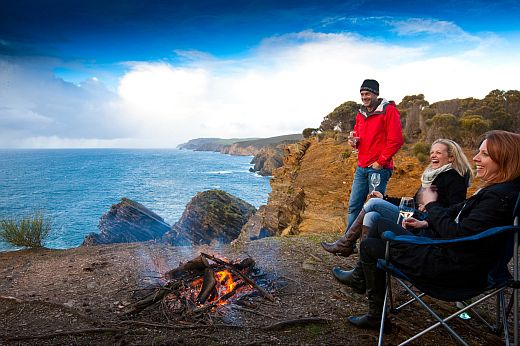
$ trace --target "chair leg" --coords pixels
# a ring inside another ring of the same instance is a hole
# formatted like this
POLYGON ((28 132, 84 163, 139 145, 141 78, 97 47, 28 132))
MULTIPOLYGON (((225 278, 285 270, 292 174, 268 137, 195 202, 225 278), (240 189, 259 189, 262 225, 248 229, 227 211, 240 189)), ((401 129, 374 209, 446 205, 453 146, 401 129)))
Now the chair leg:
POLYGON ((513 323, 514 333, 514 346, 519 345, 519 331, 520 327, 518 315, 519 314, 518 309, 520 308, 519 304, 518 289, 514 289, 513 291, 514 299, 513 307, 514 311, 514 319, 513 323))
POLYGON ((379 333, 378 346, 382 346, 384 331, 384 326, 386 318, 386 314, 390 289, 389 282, 390 284, 389 277, 387 277, 387 286, 386 288, 382 312, 380 329, 379 333))
MULTIPOLYGON (((503 324, 504 342, 506 346, 510 346, 509 337, 508 325, 507 316, 507 309, 504 290, 503 290, 499 292, 497 299, 498 303, 498 307, 501 313, 501 319, 503 324)), ((498 330, 499 320, 497 320, 497 328, 498 330)))
POLYGON ((445 322, 460 313, 460 311, 456 313, 445 319, 443 319, 422 300, 418 296, 415 292, 411 289, 401 280, 396 278, 397 281, 407 290, 410 295, 414 297, 418 303, 422 305, 438 322, 430 327, 425 329, 419 333, 402 343, 401 346, 414 340, 440 325, 441 325, 453 336, 462 344, 467 346, 468 344, 445 322))

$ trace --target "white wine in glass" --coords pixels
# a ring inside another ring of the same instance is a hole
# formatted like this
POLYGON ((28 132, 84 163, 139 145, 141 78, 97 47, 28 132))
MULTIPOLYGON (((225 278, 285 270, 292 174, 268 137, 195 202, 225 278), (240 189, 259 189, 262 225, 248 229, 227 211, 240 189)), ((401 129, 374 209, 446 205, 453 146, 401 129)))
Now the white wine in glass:
POLYGON ((399 217, 397 222, 399 225, 401 221, 412 216, 414 214, 415 206, 414 199, 411 197, 402 197, 400 202, 399 209, 399 217))
POLYGON ((370 183, 372 187, 372 192, 376 190, 377 186, 379 186, 380 182, 380 174, 375 172, 370 174, 370 183))

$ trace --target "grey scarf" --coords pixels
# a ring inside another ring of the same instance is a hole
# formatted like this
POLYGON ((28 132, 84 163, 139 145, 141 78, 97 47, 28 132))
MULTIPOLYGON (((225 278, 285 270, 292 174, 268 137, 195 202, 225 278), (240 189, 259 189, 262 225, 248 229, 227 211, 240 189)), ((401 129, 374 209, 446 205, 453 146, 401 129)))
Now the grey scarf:
POLYGON ((453 164, 449 163, 447 164, 442 166, 436 169, 428 168, 423 172, 421 179, 422 186, 423 188, 430 187, 434 179, 441 173, 449 170, 452 169, 452 165, 453 164))

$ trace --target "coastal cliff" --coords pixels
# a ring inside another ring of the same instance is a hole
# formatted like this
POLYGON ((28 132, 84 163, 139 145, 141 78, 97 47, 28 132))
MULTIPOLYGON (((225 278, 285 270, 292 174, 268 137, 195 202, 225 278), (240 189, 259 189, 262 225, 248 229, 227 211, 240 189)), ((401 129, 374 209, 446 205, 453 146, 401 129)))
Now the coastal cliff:
POLYGON ((275 147, 279 145, 291 144, 299 141, 304 137, 300 134, 291 134, 289 135, 285 135, 266 138, 240 139, 203 138, 192 139, 186 143, 181 144, 176 148, 198 151, 213 151, 231 155, 246 156, 255 156, 260 152, 262 148, 269 147, 275 147))
POLYGON ((254 166, 248 170, 252 172, 256 172, 262 176, 271 176, 273 171, 283 165, 283 158, 285 154, 285 145, 281 145, 274 147, 265 147, 261 149, 254 157, 251 162, 254 166))

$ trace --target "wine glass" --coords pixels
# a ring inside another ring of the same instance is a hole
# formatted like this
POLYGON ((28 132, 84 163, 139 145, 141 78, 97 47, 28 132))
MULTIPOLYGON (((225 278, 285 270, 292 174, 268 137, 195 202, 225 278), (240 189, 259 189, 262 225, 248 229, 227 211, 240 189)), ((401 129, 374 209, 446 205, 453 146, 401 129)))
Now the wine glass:
POLYGON ((357 144, 358 146, 359 137, 357 131, 350 131, 349 135, 349 139, 352 143, 353 146, 352 153, 358 153, 357 144))
POLYGON ((414 214, 415 205, 414 200, 412 197, 402 197, 400 202, 399 209, 399 216, 396 224, 400 224, 402 220, 403 220, 410 217, 414 214))
POLYGON ((371 172, 370 179, 370 183, 372 187, 372 192, 376 190, 377 186, 379 186, 380 182, 380 174, 376 172, 372 173, 371 172))

